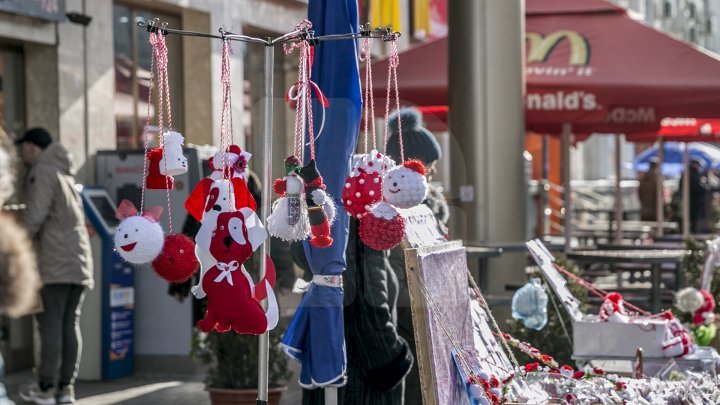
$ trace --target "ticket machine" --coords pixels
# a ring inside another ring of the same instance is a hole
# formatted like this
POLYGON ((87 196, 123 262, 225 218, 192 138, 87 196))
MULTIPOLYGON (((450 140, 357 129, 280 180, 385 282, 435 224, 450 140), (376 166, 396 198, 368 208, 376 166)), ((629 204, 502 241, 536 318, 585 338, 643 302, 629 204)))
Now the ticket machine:
POLYGON ((92 226, 90 236, 93 255, 95 288, 86 295, 81 321, 81 328, 83 339, 83 353, 80 368, 80 379, 103 380, 131 376, 134 371, 134 309, 135 305, 134 268, 125 262, 114 250, 114 229, 119 222, 115 217, 116 205, 106 190, 101 188, 83 188, 81 195, 88 224, 92 226))

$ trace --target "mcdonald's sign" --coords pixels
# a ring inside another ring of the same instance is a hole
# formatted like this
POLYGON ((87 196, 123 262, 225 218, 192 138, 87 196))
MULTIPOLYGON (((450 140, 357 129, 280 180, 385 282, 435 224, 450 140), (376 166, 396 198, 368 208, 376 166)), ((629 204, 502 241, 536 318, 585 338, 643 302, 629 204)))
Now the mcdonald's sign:
POLYGON ((590 45, 586 38, 581 34, 575 31, 561 30, 546 36, 533 32, 526 32, 526 43, 528 44, 527 63, 545 63, 554 50, 561 41, 565 40, 569 43, 570 49, 569 66, 585 66, 589 64, 590 60, 590 45))

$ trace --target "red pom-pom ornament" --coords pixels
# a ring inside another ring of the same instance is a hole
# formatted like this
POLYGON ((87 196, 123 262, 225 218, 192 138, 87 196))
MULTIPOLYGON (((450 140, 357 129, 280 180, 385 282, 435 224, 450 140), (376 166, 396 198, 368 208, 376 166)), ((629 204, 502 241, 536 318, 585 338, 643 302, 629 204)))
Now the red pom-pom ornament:
POLYGON ((360 227, 360 239, 366 245, 376 250, 386 250, 394 248, 403 240, 405 232, 404 221, 395 208, 384 202, 379 202, 370 208, 367 213, 363 216, 360 227))
POLYGON ((199 267, 199 263, 194 252, 195 246, 194 242, 189 238, 182 234, 173 234, 166 236, 163 248, 160 254, 152 263, 152 267, 159 276, 169 282, 180 282, 185 281, 192 277, 199 267))

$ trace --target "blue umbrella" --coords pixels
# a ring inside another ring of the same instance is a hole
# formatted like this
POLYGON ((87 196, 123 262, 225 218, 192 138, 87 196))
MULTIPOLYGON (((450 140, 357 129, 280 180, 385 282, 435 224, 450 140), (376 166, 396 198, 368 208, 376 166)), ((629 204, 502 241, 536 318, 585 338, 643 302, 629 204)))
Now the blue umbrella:
MULTIPOLYGON (((315 56, 312 72, 312 78, 330 101, 329 107, 322 114, 322 106, 314 99, 314 128, 324 128, 315 145, 317 166, 324 180, 328 193, 337 203, 340 199, 345 180, 350 170, 351 157, 357 143, 361 109, 361 95, 356 40, 324 41, 315 47, 315 56)), ((311 284, 300 304, 281 342, 289 355, 302 363, 299 385, 308 388, 345 385, 346 360, 343 319, 343 288, 311 284)), ((356 0, 310 0, 308 15, 317 36, 358 32, 358 13, 356 0)), ((308 242, 304 242, 305 252, 312 271, 316 275, 339 275, 346 269, 345 252, 348 239, 349 223, 347 215, 340 205, 331 233, 334 243, 330 247, 321 249, 312 247, 308 242)), ((307 149, 304 156, 309 157, 307 149)))
MULTIPOLYGON (((665 142, 663 145, 663 158, 662 171, 664 176, 678 176, 684 171, 683 156, 686 147, 688 148, 690 160, 698 160, 704 168, 712 167, 713 168, 720 167, 720 149, 710 144, 699 142, 688 143, 676 142, 665 142)), ((650 162, 658 157, 658 151, 657 144, 639 154, 633 161, 633 165, 636 171, 643 172, 648 172, 650 162)))

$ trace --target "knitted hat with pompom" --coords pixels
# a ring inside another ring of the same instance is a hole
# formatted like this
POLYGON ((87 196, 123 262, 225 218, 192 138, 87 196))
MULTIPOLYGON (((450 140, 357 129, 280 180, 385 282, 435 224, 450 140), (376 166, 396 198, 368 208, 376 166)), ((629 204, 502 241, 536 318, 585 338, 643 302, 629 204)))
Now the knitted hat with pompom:
MULTIPOLYGON (((403 147, 405 160, 415 159, 419 160, 427 166, 441 158, 442 152, 439 144, 432 133, 424 127, 421 112, 414 108, 402 108, 399 113, 400 114, 403 137, 403 147)), ((389 133, 386 154, 392 158, 398 163, 400 163, 400 146, 399 141, 397 112, 389 115, 389 133)))

